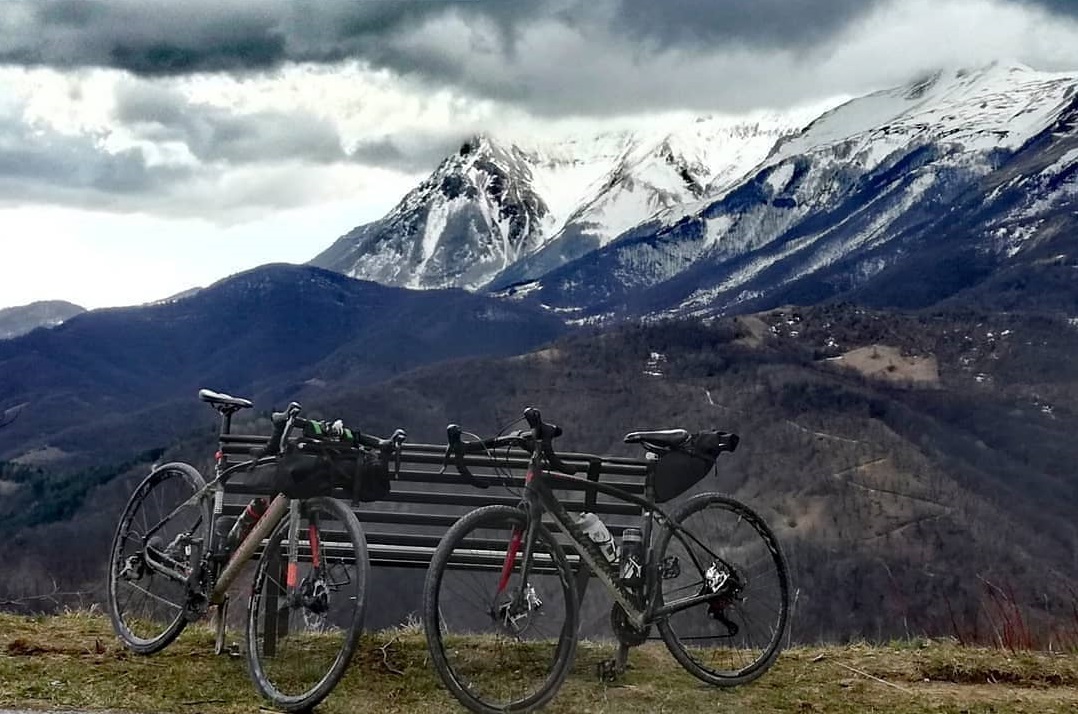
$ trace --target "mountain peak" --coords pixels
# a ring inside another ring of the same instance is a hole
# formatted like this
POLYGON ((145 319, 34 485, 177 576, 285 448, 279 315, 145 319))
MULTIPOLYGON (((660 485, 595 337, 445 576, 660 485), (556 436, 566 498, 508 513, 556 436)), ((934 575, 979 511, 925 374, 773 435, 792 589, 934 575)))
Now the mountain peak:
POLYGON ((803 109, 785 113, 759 113, 744 117, 705 115, 635 131, 607 129, 593 134, 568 135, 546 141, 527 136, 512 142, 483 131, 472 135, 386 217, 343 236, 312 263, 357 277, 413 288, 461 287, 475 289, 522 279, 513 272, 519 264, 524 274, 543 272, 610 242, 620 233, 671 207, 702 198, 711 188, 725 186, 763 159, 778 138, 803 127, 811 117, 803 109))
POLYGON ((69 302, 60 300, 40 301, 24 305, 0 309, 0 340, 13 338, 27 333, 40 327, 54 327, 79 314, 85 312, 84 308, 69 302))
POLYGON ((465 139, 458 150, 457 155, 461 157, 472 157, 496 149, 503 148, 496 144, 488 133, 484 132, 478 132, 465 139))

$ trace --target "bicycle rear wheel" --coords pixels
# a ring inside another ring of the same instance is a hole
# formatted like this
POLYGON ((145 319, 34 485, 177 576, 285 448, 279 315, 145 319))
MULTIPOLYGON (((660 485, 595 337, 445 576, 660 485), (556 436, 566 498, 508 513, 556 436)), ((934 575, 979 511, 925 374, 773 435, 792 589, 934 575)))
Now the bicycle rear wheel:
POLYGON ((130 498, 121 517, 111 546, 108 575, 107 606, 114 630, 127 647, 138 654, 154 654, 170 644, 182 631, 188 622, 187 613, 191 595, 185 581, 153 569, 147 561, 147 549, 152 548, 157 564, 168 564, 172 570, 184 575, 198 565, 198 540, 204 546, 208 541, 210 510, 207 498, 187 503, 206 484, 196 469, 184 463, 169 463, 156 469, 141 482, 130 498))
POLYGON ((708 599, 659 621, 658 629, 666 645, 678 662, 699 679, 717 686, 734 686, 750 682, 764 673, 778 656, 788 619, 789 589, 787 566, 776 538, 763 520, 748 507, 731 498, 715 493, 705 493, 688 500, 671 517, 685 530, 681 533, 667 524, 660 535, 657 554, 665 572, 659 583, 661 605, 696 596, 712 594, 708 599))
POLYGON ((563 550, 545 527, 539 526, 528 581, 521 581, 525 547, 514 548, 526 531, 528 518, 520 509, 504 506, 487 506, 465 515, 445 534, 433 557, 424 588, 424 625, 433 665, 452 694, 471 711, 481 714, 531 711, 545 705, 556 693, 568 673, 575 652, 578 615, 575 582, 563 550), (508 559, 511 548, 517 555, 508 559))
POLYGON ((307 711, 322 701, 342 677, 362 634, 370 570, 365 538, 357 517, 345 504, 333 498, 314 498, 301 502, 298 521, 287 515, 270 535, 258 565, 248 611, 247 634, 247 658, 251 677, 260 693, 276 706, 287 711, 307 711), (289 564, 289 554, 294 540, 299 562, 289 564))

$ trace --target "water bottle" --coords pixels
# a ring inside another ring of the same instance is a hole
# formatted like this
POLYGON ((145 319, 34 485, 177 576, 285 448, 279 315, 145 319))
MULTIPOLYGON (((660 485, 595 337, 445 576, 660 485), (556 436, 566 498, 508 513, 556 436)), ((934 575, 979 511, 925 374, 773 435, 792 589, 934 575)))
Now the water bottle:
POLYGON ((264 498, 259 497, 252 500, 244 510, 228 533, 227 542, 229 552, 233 551, 247 536, 254 525, 266 511, 268 506, 268 501, 264 498))
POLYGON ((626 528, 622 535, 620 553, 620 578, 627 587, 635 587, 643 584, 643 569, 644 551, 642 533, 638 528, 626 528))
POLYGON ((223 558, 229 554, 229 535, 238 518, 234 517, 220 516, 215 521, 214 529, 215 527, 214 549, 215 555, 223 558))
POLYGON ((603 555, 609 563, 615 562, 617 555, 612 535, 602 521, 594 513, 586 512, 579 515, 577 524, 599 548, 603 555))

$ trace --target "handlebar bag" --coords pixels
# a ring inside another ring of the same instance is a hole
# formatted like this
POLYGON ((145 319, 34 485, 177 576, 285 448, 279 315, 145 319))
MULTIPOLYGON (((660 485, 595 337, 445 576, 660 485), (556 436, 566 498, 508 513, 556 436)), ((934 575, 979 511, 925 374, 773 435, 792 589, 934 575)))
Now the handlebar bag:
POLYGON ((738 435, 717 431, 706 431, 693 434, 686 443, 665 453, 654 463, 652 474, 657 504, 671 500, 684 493, 706 476, 722 452, 735 450, 738 442, 738 435))
POLYGON ((391 492, 388 462, 370 449, 342 447, 339 443, 329 443, 305 439, 302 450, 292 448, 278 458, 273 487, 290 498, 308 498, 331 495, 335 489, 342 489, 350 494, 353 502, 374 502, 385 498, 391 492))
POLYGON ((388 496, 391 490, 391 480, 389 466, 385 458, 369 450, 364 449, 356 453, 356 459, 350 482, 345 486, 351 490, 353 502, 372 502, 381 500, 388 496))
POLYGON ((295 449, 290 449, 277 457, 273 483, 274 490, 290 498, 303 499, 331 495, 337 480, 335 473, 339 467, 334 464, 334 460, 326 453, 300 451, 295 449))

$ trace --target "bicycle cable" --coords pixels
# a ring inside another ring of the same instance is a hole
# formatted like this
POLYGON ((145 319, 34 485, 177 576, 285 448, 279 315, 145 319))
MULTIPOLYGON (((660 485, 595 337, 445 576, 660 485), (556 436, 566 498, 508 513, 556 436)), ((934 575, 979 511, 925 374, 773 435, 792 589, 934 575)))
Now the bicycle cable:
MULTIPOLYGON (((522 494, 515 489, 512 485, 512 480, 514 476, 511 468, 508 464, 510 458, 509 454, 510 446, 506 444, 504 456, 505 466, 499 465, 496 451, 485 448, 486 453, 493 463, 493 469, 496 475, 500 477, 502 487, 515 497, 522 498, 522 494)), ((514 419, 504 425, 495 434, 495 439, 504 435, 510 428, 524 420, 523 416, 514 419)), ((479 437, 470 433, 478 439, 479 437)))

